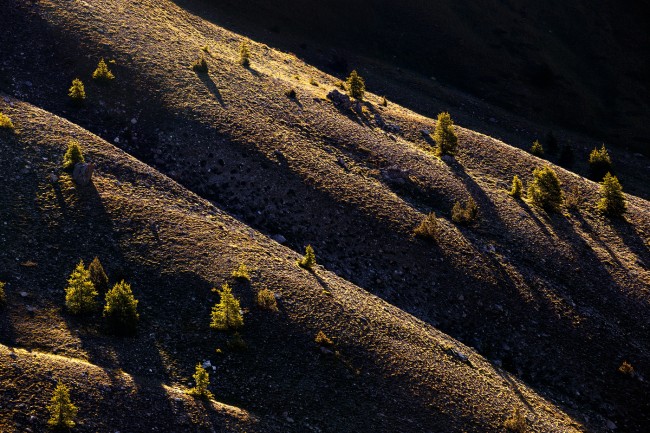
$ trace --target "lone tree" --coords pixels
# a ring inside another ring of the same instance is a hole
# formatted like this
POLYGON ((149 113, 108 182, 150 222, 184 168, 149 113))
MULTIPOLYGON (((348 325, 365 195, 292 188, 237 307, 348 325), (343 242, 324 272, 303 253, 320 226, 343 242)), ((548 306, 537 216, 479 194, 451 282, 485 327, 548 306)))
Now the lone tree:
POLYGON ((109 280, 98 257, 95 257, 91 263, 88 268, 90 278, 95 288, 99 294, 103 294, 107 293, 108 289, 109 280))
POLYGON ((555 172, 549 165, 540 168, 536 168, 533 173, 534 179, 528 190, 528 196, 533 203, 545 209, 552 210, 558 210, 562 203, 563 199, 563 194, 560 181, 555 172))
POLYGON ((55 428, 71 428, 75 426, 74 418, 76 417, 78 410, 76 406, 71 403, 68 387, 62 383, 58 382, 50 403, 47 407, 50 413, 50 418, 48 421, 48 425, 55 428))
POLYGON ((219 302, 212 307, 210 327, 219 330, 235 330, 241 328, 244 323, 239 300, 235 298, 229 285, 227 283, 222 285, 222 289, 218 291, 220 298, 219 302))
POLYGON ((85 161, 79 142, 75 140, 69 140, 66 152, 63 158, 63 168, 66 170, 72 170, 77 163, 82 163, 85 161))
POLYGON ((449 113, 443 112, 438 115, 433 138, 437 145, 435 152, 436 156, 449 155, 455 154, 457 148, 458 140, 454 130, 454 125, 449 113))
POLYGON ((625 199, 621 185, 616 176, 611 175, 611 173, 607 173, 600 185, 600 195, 601 197, 597 204, 598 209, 607 215, 615 217, 623 214, 626 209, 626 204, 625 199))
POLYGON ((195 381, 195 387, 191 388, 187 393, 193 396, 205 399, 210 399, 214 396, 207 388, 209 384, 209 376, 208 372, 204 369, 200 363, 196 367, 195 373, 193 377, 195 381))
POLYGON ((521 198, 522 188, 523 190, 523 184, 519 177, 516 175, 513 176, 511 191, 510 189, 509 193, 510 195, 516 198, 521 198))
POLYGON ((356 70, 353 70, 349 76, 346 81, 348 91, 351 97, 361 101, 363 98, 365 91, 365 82, 363 78, 358 74, 356 70))
POLYGON ((69 89, 68 95, 74 103, 82 103, 86 99, 86 95, 85 90, 83 83, 80 79, 76 78, 72 81, 72 85, 69 89))
POLYGON ((106 302, 103 312, 103 316, 107 321, 110 328, 115 332, 119 334, 132 334, 135 332, 137 323, 139 318, 137 311, 138 300, 134 298, 130 284, 123 280, 115 285, 106 295, 106 302))
POLYGON ((245 67, 248 68, 250 65, 250 49, 248 41, 245 40, 241 43, 239 51, 240 59, 240 64, 245 67))
POLYGON ((594 148, 590 154, 589 159, 590 173, 593 180, 599 181, 603 179, 606 174, 612 172, 612 164, 611 159, 607 150, 604 144, 603 144, 600 149, 594 148))
POLYGON ((93 72, 92 77, 93 79, 101 81, 109 81, 114 79, 115 77, 114 75, 109 69, 103 58, 101 58, 95 71, 93 72))
POLYGON ((90 278, 89 272, 85 269, 83 261, 80 261, 68 279, 68 285, 65 290, 66 294, 65 300, 67 309, 74 314, 81 314, 91 312, 96 306, 96 298, 98 294, 90 278))
POLYGON ((530 153, 535 156, 539 157, 543 157, 544 151, 542 144, 538 141, 540 140, 535 140, 531 148, 530 153))
POLYGON ((305 269, 312 270, 313 268, 316 264, 316 260, 314 251, 311 245, 307 245, 305 255, 303 258, 298 261, 298 265, 301 267, 305 269))

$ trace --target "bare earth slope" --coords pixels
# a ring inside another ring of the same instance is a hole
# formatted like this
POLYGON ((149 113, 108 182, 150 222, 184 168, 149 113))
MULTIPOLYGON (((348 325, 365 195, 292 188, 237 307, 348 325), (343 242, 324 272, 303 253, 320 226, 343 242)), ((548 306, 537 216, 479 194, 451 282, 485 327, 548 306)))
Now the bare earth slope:
POLYGON ((284 53, 252 42, 252 68, 242 68, 237 61, 241 37, 183 11, 171 2, 73 2, 41 1, 9 10, 16 22, 27 23, 35 36, 27 54, 15 53, 8 68, 12 80, 30 79, 11 86, 14 94, 69 118, 113 142, 263 233, 283 235, 296 252, 311 242, 324 267, 471 346, 496 365, 500 365, 544 395, 578 412, 594 431, 605 430, 613 423, 627 431, 643 431, 649 423, 646 374, 650 365, 648 321, 650 204, 637 197, 627 195, 629 210, 624 219, 610 221, 594 211, 598 185, 557 167, 566 192, 572 190, 581 203, 578 210, 550 215, 505 194, 514 173, 528 183, 533 169, 545 162, 489 137, 459 127, 460 149, 456 159, 444 162, 432 156, 429 134, 436 122, 391 103, 381 108, 378 97, 369 93, 362 113, 338 109, 325 97, 337 80, 284 53), (448 219, 454 201, 474 197, 480 208, 480 220, 472 227, 458 228, 448 219), (412 230, 431 209, 443 216, 443 232, 435 244, 412 238, 412 230), (100 56, 116 59, 116 80, 105 87, 90 82, 88 78, 100 56), (73 76, 85 77, 89 98, 83 109, 66 105, 65 93, 73 76), (207 44, 210 74, 196 74, 187 67, 207 44), (631 362, 638 374, 633 379, 617 371, 623 361, 631 362), (33 69, 34 58, 54 71, 46 75, 33 69), (283 95, 290 87, 297 90, 296 102, 283 95), (52 51, 45 51, 51 40, 59 41, 52 51))

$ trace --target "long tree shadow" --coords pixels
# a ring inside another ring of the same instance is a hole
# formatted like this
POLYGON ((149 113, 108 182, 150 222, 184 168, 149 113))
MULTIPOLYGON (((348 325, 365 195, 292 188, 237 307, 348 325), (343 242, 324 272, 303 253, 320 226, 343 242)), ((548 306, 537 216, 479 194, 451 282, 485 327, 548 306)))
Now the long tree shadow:
POLYGON ((216 99, 221 106, 224 107, 226 106, 218 87, 209 74, 209 73, 197 73, 196 74, 209 91, 216 99))

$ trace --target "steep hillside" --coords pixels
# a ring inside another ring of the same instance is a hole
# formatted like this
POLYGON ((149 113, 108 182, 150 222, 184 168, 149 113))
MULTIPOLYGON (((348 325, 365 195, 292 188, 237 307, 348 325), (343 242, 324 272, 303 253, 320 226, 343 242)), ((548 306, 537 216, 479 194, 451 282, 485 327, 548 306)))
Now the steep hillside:
MULTIPOLYGON (((456 159, 442 161, 432 155, 430 133, 436 122, 391 102, 384 108, 378 95, 368 94, 360 112, 339 108, 326 98, 338 80, 304 63, 294 56, 251 41, 251 68, 242 68, 237 59, 242 37, 191 14, 168 1, 94 2, 38 1, 28 5, 16 1, 3 18, 16 31, 2 35, 9 41, 30 37, 30 45, 12 51, 3 68, 6 86, 15 95, 72 120, 140 158, 246 224, 300 252, 310 242, 324 268, 395 305, 388 309, 401 317, 400 308, 425 322, 413 322, 413 332, 434 326, 470 346, 496 366, 500 365, 540 394, 582 415, 573 417, 594 431, 605 431, 613 425, 624 431, 643 431, 649 423, 646 376, 649 367, 650 203, 628 194, 628 211, 622 220, 610 220, 596 212, 597 184, 556 167, 566 192, 574 196, 578 208, 551 215, 506 195, 513 174, 530 183, 533 169, 546 162, 495 139, 459 126, 460 149, 456 159), (468 227, 455 226, 449 217, 453 203, 471 197, 479 204, 479 221, 468 227), (442 233, 434 243, 413 238, 413 228, 432 210, 441 216, 442 233), (104 86, 92 82, 89 77, 100 56, 112 59, 116 80, 104 86), (69 105, 65 91, 77 75, 87 83, 88 102, 80 108, 69 105), (188 67, 200 55, 205 55, 210 73, 195 73, 188 67), (623 360, 631 363, 637 373, 633 378, 618 372, 623 360), (292 87, 298 93, 295 100, 284 95, 292 87), (50 70, 43 72, 33 64, 47 64, 50 70)), ((122 218, 146 222, 158 213, 177 218, 164 207, 135 218, 144 209, 127 207, 122 218)), ((400 410, 427 426, 427 413, 395 405, 392 420, 403 420, 400 410)), ((434 417, 437 430, 464 428, 456 416, 434 417)), ((185 249, 174 254, 175 273, 192 260, 185 249)), ((166 253, 142 240, 132 243, 153 256, 166 253)), ((312 300, 327 315, 339 310, 318 297, 312 300)), ((312 330, 303 334, 305 345, 319 325, 311 321, 312 330)), ((409 352, 402 359, 416 366, 419 359, 409 352)), ((218 279, 212 276, 199 283, 205 288, 218 279)), ((217 274, 226 276, 236 259, 217 274)), ((186 376, 196 359, 183 364, 186 376)), ((64 284, 65 272, 59 274, 57 288, 64 284)), ((197 245, 200 255, 213 250, 197 245)), ((297 404, 303 395, 277 412, 297 404)), ((395 353, 402 353, 395 338, 395 353)))
POLYGON ((494 367, 473 350, 320 267, 312 274, 295 265, 299 255, 254 231, 162 175, 73 124, 12 99, 0 106, 17 124, 18 135, 3 135, 0 144, 4 163, 0 234, 4 247, 0 275, 7 283, 7 306, 1 310, 2 326, 0 356, 2 388, 0 423, 3 431, 41 430, 47 417, 44 407, 55 381, 62 380, 71 386, 73 400, 80 406, 78 431, 142 430, 173 431, 446 431, 497 432, 515 407, 526 416, 532 432, 581 431, 581 426, 507 372, 494 367), (141 315, 137 337, 116 337, 105 334, 99 314, 81 319, 65 312, 62 299, 67 276, 79 259, 89 259, 100 256, 112 280, 124 278, 132 284, 141 315), (229 280, 243 305, 245 323, 241 333, 248 349, 236 351, 226 343, 228 335, 208 329, 209 313, 216 296, 209 289, 229 280), (79 188, 58 166, 70 136, 80 141, 97 170, 91 185, 79 188), (191 383, 194 364, 207 360, 213 365, 212 388, 218 402, 199 404, 182 393, 191 383), (252 302, 256 290, 270 287, 279 297, 279 313, 261 310, 252 302), (253 269, 250 283, 234 282, 229 274, 241 262, 253 269), (321 330, 334 341, 336 354, 319 348, 313 338, 321 330))

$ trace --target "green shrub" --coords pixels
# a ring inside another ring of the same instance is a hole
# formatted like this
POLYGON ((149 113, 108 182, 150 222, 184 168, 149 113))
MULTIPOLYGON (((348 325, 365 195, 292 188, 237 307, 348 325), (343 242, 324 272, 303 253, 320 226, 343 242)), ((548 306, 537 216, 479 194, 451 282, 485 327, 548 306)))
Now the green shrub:
POLYGON ((48 425, 55 428, 71 428, 75 426, 74 418, 76 417, 78 410, 76 406, 72 404, 67 386, 60 382, 58 382, 53 394, 51 401, 47 408, 50 414, 50 418, 48 421, 48 425))
POLYGON ((457 201, 454 205, 452 211, 452 221, 459 224, 469 224, 473 222, 477 219, 478 215, 478 207, 475 201, 471 197, 466 203, 464 207, 461 203, 457 201))
POLYGON ((1 281, 0 282, 0 306, 5 304, 6 302, 6 298, 5 287, 6 283, 1 281))
POLYGON ((92 77, 93 79, 101 81, 109 81, 114 79, 115 77, 114 75, 109 69, 103 58, 101 58, 95 71, 93 72, 92 77))
POLYGON ((95 288, 99 294, 104 295, 108 290, 108 286, 109 282, 108 278, 98 257, 95 257, 94 259, 88 267, 88 271, 92 282, 95 288))
POLYGON ((533 173, 533 181, 529 187, 528 192, 528 198, 536 205, 548 210, 558 210, 562 204, 563 198, 563 194, 560 181, 555 172, 549 165, 540 168, 536 168, 533 173))
POLYGON ((535 140, 530 150, 530 153, 538 157, 542 157, 544 153, 544 150, 542 144, 537 140, 535 140))
POLYGON ((359 76, 356 70, 353 70, 349 76, 346 81, 348 91, 350 96, 358 100, 362 101, 364 96, 365 90, 365 83, 363 77, 359 76))
POLYGON ((208 65, 203 55, 202 55, 194 61, 191 65, 191 69, 196 72, 201 73, 207 73, 208 71, 208 65))
POLYGON ((426 239, 436 240, 437 236, 440 231, 440 226, 437 218, 435 212, 431 212, 426 215, 420 223, 414 230, 415 236, 426 239))
POLYGON ((511 190, 509 192, 510 195, 516 198, 521 198, 522 191, 523 187, 523 183, 517 175, 514 175, 513 177, 511 190))
POLYGON ((257 292, 256 301, 257 305, 262 309, 277 312, 278 310, 277 301, 274 294, 271 290, 267 289, 262 289, 257 292))
POLYGON ((74 314, 82 314, 90 312, 96 308, 96 298, 98 294, 90 278, 89 272, 85 269, 83 261, 80 261, 68 279, 68 285, 65 290, 66 294, 65 299, 67 309, 74 314))
POLYGON ((245 264, 241 263, 232 273, 231 276, 236 279, 250 281, 250 277, 249 270, 245 264))
POLYGON ((10 117, 0 112, 0 129, 5 129, 14 130, 14 125, 10 117))
POLYGON ((438 113, 437 121, 434 132, 433 138, 437 145, 435 152, 437 156, 448 155, 452 155, 456 153, 458 140, 454 130, 454 124, 448 112, 438 113))
POLYGON ((219 330, 235 330, 241 328, 244 323, 239 300, 235 298, 228 284, 223 284, 222 289, 218 292, 220 296, 220 302, 213 306, 211 314, 211 320, 210 327, 219 330))
POLYGON ((312 270, 316 263, 315 253, 311 245, 307 245, 305 255, 303 258, 298 261, 299 266, 305 269, 312 270))
POLYGON ((622 215, 626 209, 626 203, 622 188, 622 187, 616 176, 607 173, 600 185, 600 198, 597 204, 598 209, 605 214, 614 217, 622 215))
POLYGON ((71 170, 77 163, 81 163, 85 162, 79 142, 75 140, 69 140, 66 152, 63 158, 63 168, 67 170, 71 170))
POLYGON ((314 342, 320 346, 327 347, 333 347, 334 345, 333 341, 321 330, 320 329, 315 338, 314 342))
POLYGON ((112 289, 108 291, 105 297, 106 303, 103 311, 103 315, 112 331, 118 334, 132 334, 135 332, 137 323, 139 319, 139 315, 137 312, 137 306, 139 301, 134 298, 130 284, 123 280, 114 285, 112 289))
POLYGON ((246 68, 250 67, 250 49, 248 41, 242 41, 239 51, 240 60, 240 64, 246 68))
POLYGON ((607 173, 612 173, 612 166, 611 159, 607 150, 604 143, 600 149, 594 148, 590 154, 589 158, 589 162, 590 172, 592 179, 599 181, 603 179, 607 173))
POLYGON ((71 101, 78 103, 82 103, 86 99, 86 95, 85 90, 83 83, 80 79, 76 78, 72 82, 72 84, 69 90, 68 96, 73 100, 71 101))
POLYGON ((524 416, 518 408, 514 408, 510 416, 505 420, 503 424, 507 431, 510 431, 518 433, 524 433, 527 429, 526 420, 524 416))
POLYGON ((209 376, 208 372, 204 369, 200 363, 196 367, 193 377, 195 381, 195 386, 189 390, 188 389, 188 394, 193 396, 205 399, 211 399, 214 395, 208 390, 209 380, 209 376))

